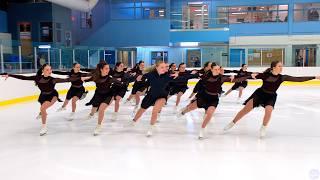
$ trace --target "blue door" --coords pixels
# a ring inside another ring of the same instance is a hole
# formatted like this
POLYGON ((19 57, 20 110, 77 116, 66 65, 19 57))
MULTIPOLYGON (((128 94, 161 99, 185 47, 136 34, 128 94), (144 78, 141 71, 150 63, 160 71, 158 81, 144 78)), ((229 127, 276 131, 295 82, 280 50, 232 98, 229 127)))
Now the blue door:
POLYGON ((230 60, 229 58, 230 63, 230 67, 240 67, 243 63, 247 62, 245 60, 245 49, 230 49, 230 60))
POLYGON ((107 63, 112 67, 114 67, 116 62, 115 61, 115 51, 113 50, 105 50, 104 53, 104 58, 107 63))

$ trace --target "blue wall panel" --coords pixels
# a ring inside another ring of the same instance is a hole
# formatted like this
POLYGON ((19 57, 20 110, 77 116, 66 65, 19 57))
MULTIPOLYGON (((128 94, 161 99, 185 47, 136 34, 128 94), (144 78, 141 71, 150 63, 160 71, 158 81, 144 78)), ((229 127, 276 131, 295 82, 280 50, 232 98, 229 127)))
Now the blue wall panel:
POLYGON ((8 31, 7 26, 7 16, 6 12, 2 11, 0 11, 0 33, 3 32, 7 32, 8 31))
POLYGON ((170 32, 170 42, 174 43, 177 42, 228 42, 229 40, 229 31, 217 30, 206 30, 202 31, 174 31, 170 32))
POLYGON ((91 46, 89 45, 112 47, 120 47, 143 46, 169 46, 169 20, 120 20, 118 21, 111 21, 94 33, 86 40, 81 45, 86 45, 91 46))

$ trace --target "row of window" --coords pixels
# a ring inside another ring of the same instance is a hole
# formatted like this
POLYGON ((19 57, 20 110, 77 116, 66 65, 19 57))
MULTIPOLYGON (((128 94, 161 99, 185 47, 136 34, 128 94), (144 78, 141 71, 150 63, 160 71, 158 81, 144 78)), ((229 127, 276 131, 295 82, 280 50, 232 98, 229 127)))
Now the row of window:
POLYGON ((165 18, 166 10, 165 0, 124 0, 126 1, 120 0, 112 0, 111 3, 111 18, 114 19, 158 19, 165 18))
MULTIPOLYGON (((217 24, 225 24, 246 23, 250 23, 273 22, 287 22, 288 18, 288 5, 272 5, 268 6, 245 6, 223 7, 217 7, 217 24)), ((320 3, 307 3, 303 4, 294 4, 294 21, 319 21, 320 3)))

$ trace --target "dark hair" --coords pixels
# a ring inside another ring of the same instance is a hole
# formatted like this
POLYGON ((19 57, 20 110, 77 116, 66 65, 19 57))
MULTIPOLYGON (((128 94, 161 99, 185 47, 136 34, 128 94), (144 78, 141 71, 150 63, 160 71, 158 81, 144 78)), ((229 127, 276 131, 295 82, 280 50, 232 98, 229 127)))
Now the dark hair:
POLYGON ((101 75, 101 69, 105 68, 103 67, 107 65, 109 65, 105 62, 99 62, 101 63, 97 64, 97 66, 92 76, 93 77, 93 81, 96 81, 101 75))
POLYGON ((178 69, 183 65, 185 65, 185 63, 180 63, 178 67, 178 69))
POLYGON ((115 70, 122 64, 124 63, 121 62, 117 62, 115 65, 114 70, 115 70))
POLYGON ((45 67, 50 65, 48 64, 43 64, 39 69, 36 74, 36 76, 41 76, 45 67))
POLYGON ((210 61, 208 61, 204 63, 203 68, 209 67, 208 66, 210 63, 210 61))
POLYGON ((139 65, 140 65, 145 62, 141 60, 140 62, 139 60, 138 64, 137 62, 133 69, 134 70, 139 70, 139 65))
MULTIPOLYGON (((78 64, 80 63, 73 63, 73 68, 78 64)), ((74 69, 71 69, 71 73, 73 74, 74 73, 74 69)))
POLYGON ((216 66, 218 65, 214 62, 212 62, 211 67, 212 69, 215 65, 216 66))
POLYGON ((280 64, 280 61, 276 60, 278 61, 272 61, 270 66, 271 67, 267 69, 263 72, 266 73, 271 73, 271 71, 272 71, 274 67, 276 67, 279 62, 280 64))
POLYGON ((244 65, 243 63, 241 67, 243 67, 247 64, 244 63, 244 65))
POLYGON ((44 69, 46 66, 51 66, 48 64, 43 64, 38 70, 36 74, 36 77, 35 84, 38 85, 38 81, 41 77, 44 69))
POLYGON ((174 64, 175 66, 175 63, 171 63, 169 66, 169 69, 171 69, 174 64))

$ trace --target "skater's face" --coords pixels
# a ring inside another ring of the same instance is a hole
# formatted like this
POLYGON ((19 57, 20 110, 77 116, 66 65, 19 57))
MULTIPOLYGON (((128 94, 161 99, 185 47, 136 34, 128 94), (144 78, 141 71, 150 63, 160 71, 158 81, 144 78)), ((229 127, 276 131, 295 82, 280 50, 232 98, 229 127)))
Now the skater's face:
POLYGON ((247 71, 248 66, 246 65, 245 64, 242 68, 243 71, 247 71))
POLYGON ((100 69, 101 75, 104 76, 108 75, 110 70, 109 65, 104 65, 102 69, 100 69))
POLYGON ((179 72, 185 72, 186 66, 185 64, 181 65, 179 67, 179 72))
POLYGON ((44 76, 47 77, 51 75, 52 71, 51 66, 47 65, 47 67, 46 65, 42 71, 44 76))
POLYGON ((281 62, 277 63, 278 64, 274 67, 273 67, 272 71, 274 74, 278 74, 282 73, 283 68, 283 64, 281 62))
POLYGON ((73 68, 74 72, 77 73, 80 71, 80 64, 75 64, 73 68))
POLYGON ((220 66, 213 66, 211 70, 212 74, 215 76, 220 74, 221 70, 220 66))
POLYGON ((161 63, 156 66, 156 67, 158 74, 163 74, 167 72, 167 68, 165 63, 161 63))
POLYGON ((118 72, 119 71, 123 71, 124 67, 124 64, 122 63, 118 66, 117 67, 118 72))
POLYGON ((176 70, 177 67, 176 64, 174 64, 171 66, 171 70, 176 70))
POLYGON ((144 63, 140 63, 139 65, 139 69, 142 70, 144 70, 145 67, 144 63))

